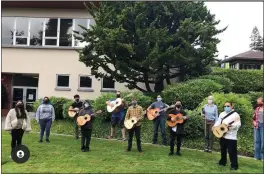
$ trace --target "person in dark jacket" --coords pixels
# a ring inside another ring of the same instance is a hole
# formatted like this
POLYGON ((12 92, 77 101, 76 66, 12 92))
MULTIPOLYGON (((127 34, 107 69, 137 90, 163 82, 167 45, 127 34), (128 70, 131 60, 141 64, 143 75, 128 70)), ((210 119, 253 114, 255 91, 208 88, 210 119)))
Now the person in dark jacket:
MULTIPOLYGON (((186 112, 182 109, 181 101, 176 101, 175 108, 168 113, 168 114, 172 114, 176 115, 180 113, 183 115, 184 122, 182 124, 178 124, 174 127, 173 128, 169 127, 170 137, 170 152, 169 154, 170 156, 174 154, 175 137, 176 138, 177 136, 177 150, 176 154, 177 156, 181 156, 180 149, 182 143, 182 139, 184 132, 184 125, 186 121, 184 121, 188 119, 187 115, 186 117, 186 112)), ((173 121, 172 117, 168 116, 167 119, 167 120, 171 120, 173 121)))
MULTIPOLYGON (((74 101, 71 106, 72 108, 73 109, 78 108, 80 110, 82 108, 83 104, 83 103, 84 102, 80 101, 80 97, 77 93, 75 96, 74 94, 74 101)), ((77 112, 74 118, 74 126, 75 138, 78 139, 79 139, 79 128, 77 124, 77 122, 78 112, 77 112)))
POLYGON ((90 151, 90 146, 89 148, 91 138, 92 128, 92 122, 94 119, 94 114, 91 105, 89 101, 84 101, 83 104, 83 109, 79 111, 79 116, 85 116, 83 115, 87 114, 91 116, 91 120, 87 122, 82 126, 81 127, 81 148, 82 152, 90 151))

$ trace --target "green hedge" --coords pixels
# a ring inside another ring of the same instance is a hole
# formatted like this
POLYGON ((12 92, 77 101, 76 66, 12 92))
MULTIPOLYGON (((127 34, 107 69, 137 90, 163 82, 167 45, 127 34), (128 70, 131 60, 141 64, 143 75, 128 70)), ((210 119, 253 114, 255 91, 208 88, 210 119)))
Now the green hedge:
POLYGON ((232 91, 234 84, 230 79, 220 76, 216 75, 207 75, 203 76, 200 76, 199 79, 210 79, 222 85, 223 85, 223 92, 227 93, 232 92, 232 91))
POLYGON ((237 93, 247 93, 251 91, 260 92, 264 91, 263 90, 263 71, 261 70, 239 70, 229 69, 213 68, 212 76, 213 75, 219 75, 219 76, 228 78, 234 83, 233 90, 232 92, 237 93))
POLYGON ((249 92, 248 95, 250 98, 251 103, 254 108, 255 108, 257 103, 257 99, 262 96, 263 98, 263 95, 264 97, 263 92, 249 92))
POLYGON ((176 85, 171 85, 165 88, 165 89, 162 93, 165 102, 169 104, 174 104, 176 99, 182 100, 181 101, 183 105, 186 109, 192 110, 196 108, 204 98, 212 94, 210 93, 217 92, 222 92, 223 90, 223 86, 210 79, 197 79, 193 80, 190 80, 183 83, 180 83, 176 85))

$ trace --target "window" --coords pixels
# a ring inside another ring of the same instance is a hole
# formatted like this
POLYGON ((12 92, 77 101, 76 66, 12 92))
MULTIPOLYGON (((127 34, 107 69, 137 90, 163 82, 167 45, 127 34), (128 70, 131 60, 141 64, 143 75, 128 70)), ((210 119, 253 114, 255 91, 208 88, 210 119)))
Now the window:
POLYGON ((15 29, 15 45, 28 45, 29 39, 29 18, 23 17, 18 17, 16 18, 15 29))
MULTIPOLYGON (((88 26, 88 20, 86 19, 75 19, 74 26, 74 31, 78 33, 76 34, 82 34, 84 30, 79 26, 82 26, 87 28, 88 26)), ((83 45, 83 43, 82 43, 76 39, 74 39, 74 46, 75 46, 79 47, 83 45)))
POLYGON ((60 31, 59 46, 72 46, 72 30, 73 20, 71 19, 60 19, 60 31))
POLYGON ((102 89, 115 89, 115 81, 113 79, 109 78, 103 78, 102 87, 102 89))
POLYGON ((57 82, 56 86, 59 88, 68 88, 69 86, 69 75, 57 75, 57 82))
POLYGON ((15 18, 13 17, 2 17, 2 45, 13 45, 13 36, 14 30, 15 18))
POLYGON ((85 89, 89 88, 92 88, 92 78, 89 76, 84 76, 80 75, 79 78, 79 88, 87 88, 85 89))
POLYGON ((43 40, 44 44, 42 45, 49 46, 57 46, 58 27, 58 19, 47 18, 45 19, 44 36, 44 42, 43 40))
POLYGON ((40 46, 42 45, 43 31, 44 24, 45 20, 44 18, 31 18, 30 21, 30 46, 40 46))

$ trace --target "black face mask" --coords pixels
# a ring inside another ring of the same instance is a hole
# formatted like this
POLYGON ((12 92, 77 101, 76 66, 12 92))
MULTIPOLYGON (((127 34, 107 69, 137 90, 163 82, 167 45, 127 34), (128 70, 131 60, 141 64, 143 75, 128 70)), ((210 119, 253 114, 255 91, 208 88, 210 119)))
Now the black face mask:
POLYGON ((23 107, 23 105, 22 104, 18 104, 17 107, 18 108, 22 109, 23 107))
POLYGON ((79 102, 79 99, 75 99, 76 102, 79 102))
POLYGON ((181 105, 178 104, 174 106, 176 106, 176 108, 181 108, 181 105))
POLYGON ((116 97, 119 98, 122 96, 119 94, 117 94, 116 97))
POLYGON ((48 100, 44 100, 43 102, 44 104, 48 104, 48 100))

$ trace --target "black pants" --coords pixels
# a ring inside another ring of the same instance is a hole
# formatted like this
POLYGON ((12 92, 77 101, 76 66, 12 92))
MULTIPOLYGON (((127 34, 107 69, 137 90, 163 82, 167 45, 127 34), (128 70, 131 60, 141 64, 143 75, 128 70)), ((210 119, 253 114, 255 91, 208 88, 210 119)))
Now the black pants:
POLYGON ((224 165, 226 165, 227 161, 227 150, 229 155, 229 156, 232 169, 233 168, 238 168, 238 164, 237 151, 237 140, 231 140, 223 138, 220 139, 221 154, 221 158, 219 162, 219 164, 224 165))
POLYGON ((21 145, 22 141, 23 133, 24 135, 24 130, 22 129, 13 129, 11 132, 12 139, 11 144, 11 149, 15 148, 17 145, 21 145))
POLYGON ((137 148, 139 152, 142 152, 141 144, 140 135, 141 126, 137 126, 129 130, 128 131, 129 138, 128 139, 128 149, 126 150, 130 151, 132 147, 132 142, 134 133, 135 131, 136 140, 137 144, 137 148))
POLYGON ((177 133, 171 130, 170 131, 170 152, 174 153, 172 152, 174 152, 175 140, 176 136, 177 138, 177 152, 180 152, 180 148, 182 143, 182 135, 180 134, 175 134, 177 133))
POLYGON ((81 136, 82 134, 81 141, 81 149, 88 149, 89 151, 89 147, 91 138, 92 129, 81 129, 81 136))

